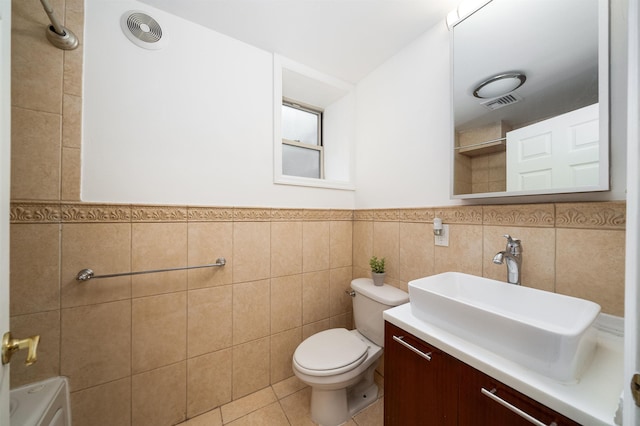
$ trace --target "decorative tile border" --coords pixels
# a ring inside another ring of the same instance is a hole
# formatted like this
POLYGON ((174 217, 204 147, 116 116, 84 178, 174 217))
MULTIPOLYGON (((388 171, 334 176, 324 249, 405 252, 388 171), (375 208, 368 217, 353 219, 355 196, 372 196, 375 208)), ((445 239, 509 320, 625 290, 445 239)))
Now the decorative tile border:
POLYGON ((435 216, 434 209, 429 209, 424 208, 420 209, 400 209, 399 213, 400 221, 407 222, 425 222, 432 223, 435 216))
POLYGON ((161 206, 139 205, 133 205, 131 208, 131 222, 187 222, 187 208, 179 206, 161 206))
POLYGON ((452 207, 438 208, 434 209, 434 216, 442 219, 443 223, 470 224, 482 224, 482 206, 458 206, 452 207))
POLYGON ((331 210, 330 212, 330 216, 331 220, 336 221, 350 221, 354 220, 354 211, 352 210, 331 210))
POLYGON ((366 209, 364 210, 355 210, 354 213, 354 220, 359 221, 370 221, 374 220, 374 210, 366 209))
POLYGON ((555 226, 562 228, 580 228, 624 230, 626 227, 626 202, 603 202, 599 203, 562 203, 556 204, 556 221, 555 226))
POLYGON ((532 204, 528 205, 509 205, 483 206, 483 224, 488 225, 506 225, 517 226, 540 227, 553 227, 555 224, 555 210, 553 204, 532 204))
POLYGON ((42 203, 12 202, 10 206, 10 223, 56 223, 60 222, 61 213, 59 204, 53 203, 42 203))
POLYGON ((300 221, 304 220, 305 213, 304 209, 273 209, 271 212, 271 221, 300 221))
POLYGON ((205 222, 228 221, 232 221, 234 216, 233 208, 211 207, 187 207, 187 220, 190 222, 205 222))
POLYGON ((79 223, 180 222, 251 221, 365 221, 432 222, 434 217, 440 217, 444 223, 518 226, 624 230, 626 225, 626 201, 571 203, 507 205, 494 205, 454 206, 434 208, 368 209, 359 210, 335 209, 308 209, 175 206, 77 203, 73 202, 52 202, 12 201, 10 207, 10 222, 15 224, 22 223, 79 223))
POLYGON ((303 219, 306 221, 324 221, 331 220, 331 210, 313 209, 304 209, 303 212, 303 219))
POLYGON ((233 208, 233 217, 234 221, 271 221, 271 208, 233 208))
POLYGON ((399 209, 378 209, 373 211, 374 221, 399 221, 400 217, 399 209))
POLYGON ((65 223, 85 223, 108 222, 131 222, 131 206, 127 205, 102 205, 73 203, 75 204, 61 204, 62 215, 60 220, 65 223))

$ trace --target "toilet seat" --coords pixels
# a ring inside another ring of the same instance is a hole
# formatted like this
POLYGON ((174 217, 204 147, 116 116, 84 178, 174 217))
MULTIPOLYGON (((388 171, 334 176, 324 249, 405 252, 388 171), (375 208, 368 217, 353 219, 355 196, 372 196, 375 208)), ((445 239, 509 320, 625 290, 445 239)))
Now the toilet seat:
POLYGON ((297 368, 303 373, 315 376, 326 376, 339 374, 357 367, 367 358, 368 345, 345 328, 336 328, 327 330, 314 334, 301 343, 294 353, 293 360, 297 368))

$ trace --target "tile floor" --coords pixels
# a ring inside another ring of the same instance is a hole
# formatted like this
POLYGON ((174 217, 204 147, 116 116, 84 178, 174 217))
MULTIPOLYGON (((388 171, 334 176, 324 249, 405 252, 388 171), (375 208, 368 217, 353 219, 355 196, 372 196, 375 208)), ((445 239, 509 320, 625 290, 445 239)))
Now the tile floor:
MULTIPOLYGON (((311 388, 303 384, 294 376, 242 398, 231 402, 180 424, 179 426, 243 426, 247 425, 256 426, 310 426, 317 425, 310 418, 310 398, 311 388)), ((381 390, 378 399, 371 405, 357 414, 347 422, 345 426, 383 426, 383 390, 381 377, 376 374, 376 380, 381 390)))

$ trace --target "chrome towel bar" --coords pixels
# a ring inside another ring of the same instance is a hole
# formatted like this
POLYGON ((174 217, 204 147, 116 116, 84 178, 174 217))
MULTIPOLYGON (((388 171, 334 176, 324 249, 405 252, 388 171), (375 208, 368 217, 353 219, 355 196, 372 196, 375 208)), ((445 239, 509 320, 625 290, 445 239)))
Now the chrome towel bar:
POLYGON ((107 278, 131 275, 137 275, 153 273, 175 271, 180 270, 197 269, 201 268, 218 267, 224 266, 226 264, 226 260, 223 256, 215 260, 217 261, 215 263, 203 265, 171 268, 133 272, 129 272, 100 275, 95 275, 93 270, 89 269, 84 269, 79 272, 76 277, 76 280, 81 281, 87 281, 91 279, 107 278))

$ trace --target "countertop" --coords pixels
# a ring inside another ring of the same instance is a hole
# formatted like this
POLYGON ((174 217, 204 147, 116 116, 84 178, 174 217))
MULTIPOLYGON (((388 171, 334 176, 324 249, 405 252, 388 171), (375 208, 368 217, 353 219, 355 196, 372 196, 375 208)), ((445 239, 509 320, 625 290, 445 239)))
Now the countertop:
POLYGON ((593 360, 577 383, 565 384, 539 374, 482 347, 470 343, 465 340, 413 316, 409 303, 384 311, 384 319, 458 359, 575 421, 585 425, 615 425, 614 420, 623 388, 623 356, 622 319, 601 314, 596 323, 598 343, 593 360))

